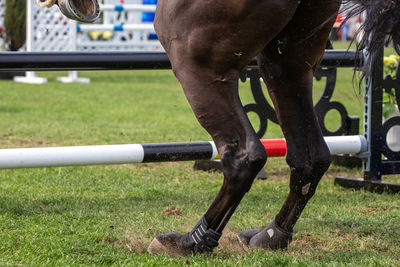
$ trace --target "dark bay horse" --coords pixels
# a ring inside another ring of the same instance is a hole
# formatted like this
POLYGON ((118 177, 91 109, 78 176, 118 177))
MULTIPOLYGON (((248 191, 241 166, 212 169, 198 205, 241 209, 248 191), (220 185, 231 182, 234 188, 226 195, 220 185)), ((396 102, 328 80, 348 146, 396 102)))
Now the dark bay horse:
MULTIPOLYGON (((151 253, 165 253, 182 255, 210 252, 217 246, 223 230, 243 197, 250 188, 256 175, 266 162, 267 155, 248 120, 238 95, 238 75, 256 55, 260 72, 266 84, 288 147, 287 162, 291 169, 289 194, 280 211, 268 226, 261 230, 249 230, 238 233, 239 240, 248 247, 279 249, 286 248, 291 241, 293 229, 307 203, 314 193, 321 178, 331 163, 330 153, 325 143, 313 108, 312 93, 313 74, 322 58, 327 40, 342 1, 333 0, 159 0, 154 25, 159 38, 171 61, 174 73, 180 82, 197 119, 213 138, 221 157, 224 179, 221 189, 208 210, 191 231, 185 234, 171 233, 157 236, 147 249, 151 253)), ((372 56, 382 46, 388 33, 398 51, 400 40, 400 0, 359 0, 349 12, 354 14, 366 10, 369 18, 364 27, 365 35, 363 43, 368 45, 372 56)), ((96 17, 97 0, 37 0, 48 5, 56 3, 67 16, 80 20, 96 17)))

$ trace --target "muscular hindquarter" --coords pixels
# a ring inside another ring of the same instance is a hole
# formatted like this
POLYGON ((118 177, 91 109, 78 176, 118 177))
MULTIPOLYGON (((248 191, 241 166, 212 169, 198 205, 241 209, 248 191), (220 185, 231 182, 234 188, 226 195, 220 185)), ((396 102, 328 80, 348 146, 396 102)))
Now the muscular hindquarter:
POLYGON ((175 71, 179 71, 180 67, 187 67, 195 62, 196 66, 217 70, 222 73, 226 72, 232 69, 240 70, 275 36, 281 31, 290 20, 297 8, 299 1, 295 0, 161 0, 158 4, 155 21, 155 28, 160 40, 171 60, 175 71))

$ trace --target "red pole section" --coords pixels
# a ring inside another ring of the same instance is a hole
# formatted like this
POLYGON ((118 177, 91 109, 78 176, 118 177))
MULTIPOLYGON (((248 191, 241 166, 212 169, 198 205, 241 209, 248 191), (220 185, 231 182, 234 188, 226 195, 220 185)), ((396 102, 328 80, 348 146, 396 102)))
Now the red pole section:
POLYGON ((265 147, 268 157, 281 157, 286 155, 287 151, 287 147, 285 139, 262 139, 260 140, 264 147, 265 147))

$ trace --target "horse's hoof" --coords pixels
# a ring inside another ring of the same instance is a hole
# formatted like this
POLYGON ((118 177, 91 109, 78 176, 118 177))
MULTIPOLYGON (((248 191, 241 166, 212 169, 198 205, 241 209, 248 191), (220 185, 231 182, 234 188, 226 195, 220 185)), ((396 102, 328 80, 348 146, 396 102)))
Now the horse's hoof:
POLYGON ((170 234, 165 234, 155 237, 147 249, 148 253, 153 254, 167 254, 171 256, 186 256, 190 254, 194 251, 194 244, 189 238, 188 234, 183 235, 176 233, 168 233, 170 234))
MULTIPOLYGON (((58 0, 55 2, 59 7, 60 11, 67 17, 71 19, 86 23, 91 23, 97 20, 100 14, 100 9, 99 5, 98 0, 82 0, 78 1, 70 0, 58 0)), ((38 0, 41 1, 47 1, 45 0, 38 0)))
POLYGON ((291 241, 292 239, 292 232, 288 232, 278 226, 274 219, 267 227, 260 231, 258 230, 251 230, 243 231, 238 234, 239 241, 243 244, 251 248, 256 248, 271 249, 275 250, 280 249, 286 249, 291 241))

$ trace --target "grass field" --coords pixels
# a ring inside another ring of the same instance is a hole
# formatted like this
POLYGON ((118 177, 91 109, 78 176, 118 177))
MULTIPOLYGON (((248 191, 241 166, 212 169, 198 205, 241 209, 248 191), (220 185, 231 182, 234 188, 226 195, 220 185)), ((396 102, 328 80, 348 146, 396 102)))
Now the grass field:
MULTIPOLYGON (((279 210, 288 192, 288 169, 283 159, 269 159, 265 168, 269 180, 256 181, 231 220, 215 254, 177 258, 147 255, 146 248, 156 234, 173 231, 184 232, 189 230, 204 213, 218 191, 222 180, 221 173, 193 171, 191 162, 109 166, 50 168, 0 171, 0 266, 68 266, 119 265, 131 266, 190 265, 207 266, 233 265, 246 266, 292 265, 301 266, 327 265, 376 266, 400 266, 400 195, 378 194, 348 190, 333 185, 334 175, 362 176, 361 170, 332 166, 323 179, 316 194, 307 207, 295 228, 294 240, 287 251, 274 252, 243 249, 236 240, 236 233, 243 229, 264 227, 279 210)), ((55 78, 66 73, 55 72, 39 73, 49 79, 49 83, 44 85, 17 84, 10 81, 0 81, 0 148, 19 147, 164 142, 209 140, 208 134, 198 125, 177 82, 170 71, 98 71, 94 72, 80 72, 80 76, 92 78, 91 84, 67 85, 56 82, 55 78)), ((344 103, 350 115, 362 116, 362 96, 352 84, 352 71, 341 69, 338 75, 337 88, 333 99, 344 103)), ((248 83, 241 85, 240 91, 244 104, 251 100, 248 83)), ((267 137, 280 137, 281 133, 277 125, 269 124, 267 137)), ((316 85, 315 99, 320 93, 322 83, 316 85)), ((400 182, 400 176, 391 176, 387 180, 400 182)), ((336 127, 338 122, 331 122, 331 127, 336 127)))

